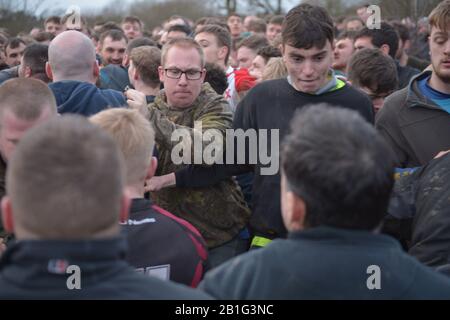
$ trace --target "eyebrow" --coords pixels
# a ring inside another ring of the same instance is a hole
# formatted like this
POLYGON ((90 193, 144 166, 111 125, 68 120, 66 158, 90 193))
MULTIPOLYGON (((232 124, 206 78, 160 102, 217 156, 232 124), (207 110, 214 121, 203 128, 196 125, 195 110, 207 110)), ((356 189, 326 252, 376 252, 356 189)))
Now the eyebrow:
POLYGON ((435 33, 434 36, 444 36, 448 37, 448 33, 441 31, 437 32, 436 31, 436 35, 435 33))
MULTIPOLYGON (((312 57, 315 57, 323 55, 327 53, 327 51, 325 50, 322 51, 313 55, 312 57)), ((302 55, 297 53, 292 52, 294 53, 290 53, 290 56, 293 57, 297 57, 306 58, 302 55)))

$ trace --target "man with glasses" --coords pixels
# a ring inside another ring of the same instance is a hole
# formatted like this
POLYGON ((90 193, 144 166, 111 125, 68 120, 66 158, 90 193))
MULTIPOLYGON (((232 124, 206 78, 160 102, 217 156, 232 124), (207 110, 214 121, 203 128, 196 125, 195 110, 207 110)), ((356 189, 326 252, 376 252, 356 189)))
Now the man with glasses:
MULTIPOLYGON (((190 145, 183 149, 183 158, 191 160, 201 158, 201 165, 206 165, 202 154, 211 141, 201 136, 205 130, 214 129, 220 140, 225 136, 225 130, 232 127, 232 113, 226 100, 215 92, 208 83, 203 83, 205 78, 205 60, 203 51, 199 44, 192 39, 186 38, 177 38, 169 41, 163 48, 159 76, 164 85, 164 90, 160 91, 156 97, 154 103, 148 105, 143 112, 154 128, 159 158, 159 164, 156 175, 165 175, 183 167, 191 162, 178 164, 174 157, 180 155, 179 144, 190 145), (180 141, 179 135, 184 135, 180 141)), ((197 228, 205 239, 210 250, 209 257, 210 265, 213 267, 248 249, 248 238, 243 231, 250 216, 250 212, 236 183, 232 178, 228 178, 211 187, 182 189, 176 188, 165 189, 154 193, 152 197, 157 205, 187 220, 197 228)))

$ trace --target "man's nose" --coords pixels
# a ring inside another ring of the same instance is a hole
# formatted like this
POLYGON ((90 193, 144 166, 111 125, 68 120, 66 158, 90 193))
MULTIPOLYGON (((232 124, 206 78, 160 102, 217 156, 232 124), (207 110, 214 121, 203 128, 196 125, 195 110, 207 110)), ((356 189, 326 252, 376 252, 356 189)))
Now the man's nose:
POLYGON ((187 76, 186 78, 186 73, 182 73, 180 78, 178 82, 179 85, 187 85, 188 81, 187 76))

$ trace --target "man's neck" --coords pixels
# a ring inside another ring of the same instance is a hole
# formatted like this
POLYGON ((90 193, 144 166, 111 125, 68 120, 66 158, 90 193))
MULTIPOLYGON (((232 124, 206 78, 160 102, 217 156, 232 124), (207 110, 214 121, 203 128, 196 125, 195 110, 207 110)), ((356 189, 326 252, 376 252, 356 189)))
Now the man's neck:
POLYGON ((430 77, 429 83, 430 87, 442 93, 446 94, 450 94, 450 83, 447 83, 443 81, 437 76, 435 72, 432 72, 431 79, 430 77))
POLYGON ((75 81, 88 83, 93 84, 95 85, 96 83, 94 79, 88 79, 81 77, 73 77, 67 78, 69 77, 64 77, 58 78, 60 77, 54 77, 53 80, 53 82, 66 81, 75 81))
POLYGON ((216 63, 222 70, 226 72, 228 68, 228 64, 227 66, 224 61, 217 61, 216 63))
POLYGON ((407 64, 408 60, 408 56, 404 50, 399 60, 399 65, 403 67, 405 67, 407 64))
POLYGON ((159 91, 159 87, 158 86, 154 88, 151 87, 144 84, 140 82, 136 82, 134 85, 135 89, 140 92, 146 95, 147 96, 156 96, 159 91))
POLYGON ((144 187, 139 185, 140 186, 128 186, 126 187, 128 194, 129 195, 131 199, 140 199, 144 198, 144 187))

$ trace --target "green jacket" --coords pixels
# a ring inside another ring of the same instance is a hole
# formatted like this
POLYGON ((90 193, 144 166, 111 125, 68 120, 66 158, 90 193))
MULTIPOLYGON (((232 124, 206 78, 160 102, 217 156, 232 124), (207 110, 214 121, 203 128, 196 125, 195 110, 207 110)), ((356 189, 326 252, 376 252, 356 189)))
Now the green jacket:
MULTIPOLYGON (((235 237, 241 229, 245 227, 250 217, 250 211, 245 202, 240 188, 232 178, 222 181, 214 186, 205 188, 167 188, 152 194, 152 199, 156 204, 193 224, 200 232, 205 239, 209 248, 213 248, 225 243, 235 237)), ((209 84, 204 83, 200 94, 191 107, 180 109, 168 107, 164 89, 156 97, 154 103, 148 105, 149 119, 154 128, 159 160, 156 176, 171 173, 186 166, 186 164, 174 164, 171 157, 172 149, 179 144, 179 140, 173 142, 171 138, 176 129, 182 129, 193 138, 194 132, 194 122, 201 121, 203 133, 206 129, 217 129, 224 138, 225 130, 232 128, 232 113, 226 100, 212 89, 209 84)), ((190 147, 193 160, 194 142, 190 147)), ((203 142, 203 151, 210 142, 203 142)))

